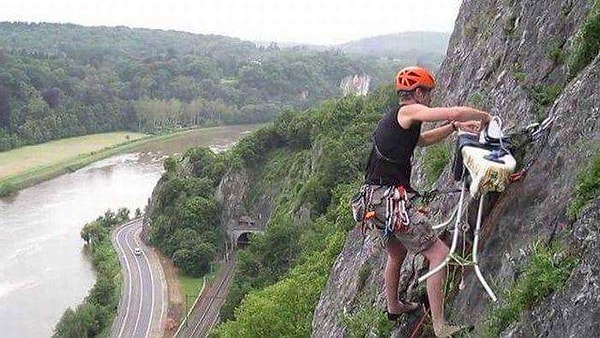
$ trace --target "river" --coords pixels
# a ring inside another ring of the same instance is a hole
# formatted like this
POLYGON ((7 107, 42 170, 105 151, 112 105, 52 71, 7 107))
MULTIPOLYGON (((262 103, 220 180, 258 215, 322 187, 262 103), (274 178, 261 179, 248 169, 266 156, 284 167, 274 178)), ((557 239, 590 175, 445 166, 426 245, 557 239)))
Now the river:
POLYGON ((115 210, 120 207, 126 207, 133 211, 137 208, 143 210, 151 193, 163 170, 162 161, 166 155, 180 153, 192 145, 209 146, 215 150, 222 150, 232 145, 241 134, 257 126, 234 126, 212 129, 208 131, 194 131, 173 139, 144 145, 138 152, 119 155, 94 163, 80 170, 53 179, 23 190, 8 198, 0 199, 0 337, 49 337, 62 313, 69 307, 73 308, 82 302, 95 281, 95 274, 83 246, 79 233, 84 224, 95 219, 109 208, 115 210))

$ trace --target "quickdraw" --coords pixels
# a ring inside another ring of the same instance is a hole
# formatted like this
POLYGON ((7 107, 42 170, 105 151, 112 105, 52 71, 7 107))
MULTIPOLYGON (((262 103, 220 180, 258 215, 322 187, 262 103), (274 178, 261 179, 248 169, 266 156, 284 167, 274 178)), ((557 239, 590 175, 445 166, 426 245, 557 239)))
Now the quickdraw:
POLYGON ((390 186, 383 195, 386 200, 386 224, 384 230, 384 236, 389 237, 395 232, 399 232, 410 225, 410 219, 408 215, 407 208, 408 196, 405 188, 402 185, 398 186, 390 186))
POLYGON ((375 212, 367 210, 371 204, 374 191, 371 186, 365 184, 360 187, 359 192, 352 197, 350 203, 353 216, 354 220, 361 225, 361 231, 365 234, 369 224, 369 220, 375 217, 375 212))
POLYGON ((521 133, 525 133, 527 137, 526 142, 520 146, 524 147, 525 144, 537 142, 541 140, 541 143, 535 154, 531 156, 530 160, 525 163, 522 168, 510 176, 510 181, 513 182, 519 181, 525 178, 528 171, 537 159, 539 154, 546 144, 553 124, 557 120, 557 115, 550 115, 540 123, 529 124, 521 133))

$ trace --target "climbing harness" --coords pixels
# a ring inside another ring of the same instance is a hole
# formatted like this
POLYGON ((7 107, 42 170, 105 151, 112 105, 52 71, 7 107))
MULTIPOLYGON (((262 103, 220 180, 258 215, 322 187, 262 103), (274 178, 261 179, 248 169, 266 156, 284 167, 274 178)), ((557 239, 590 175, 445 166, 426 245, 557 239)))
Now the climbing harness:
MULTIPOLYGON (((422 194, 416 193, 415 196, 425 203, 431 202, 434 198, 442 194, 460 193, 459 201, 448 220, 432 227, 435 229, 448 228, 452 233, 452 243, 448 254, 444 261, 419 278, 418 282, 424 281, 450 264, 459 265, 464 272, 464 267, 473 267, 479 281, 494 303, 498 299, 481 273, 478 260, 478 251, 483 209, 487 192, 503 192, 510 183, 523 178, 538 156, 534 156, 515 173, 516 161, 511 153, 520 147, 515 141, 520 136, 524 136, 525 141, 520 146, 521 147, 533 142, 542 141, 544 146, 547 141, 550 129, 557 117, 549 116, 542 123, 531 125, 512 136, 504 136, 502 129, 502 120, 498 117, 494 117, 488 126, 478 135, 467 133, 459 133, 454 169, 454 179, 461 182, 461 189, 439 190, 435 189, 422 194), (467 222, 462 222, 466 207, 474 199, 479 199, 476 222, 474 231, 470 258, 465 256, 466 236, 470 226, 467 222), (462 230, 463 254, 456 254, 459 234, 462 230)), ((414 197, 408 198, 406 189, 402 186, 374 186, 364 184, 351 201, 354 219, 362 225, 362 229, 377 227, 387 237, 410 226, 410 219, 407 212, 408 204, 414 197), (380 219, 371 208, 374 192, 381 188, 386 188, 382 198, 386 203, 385 220, 380 219)), ((465 286, 461 280, 461 289, 465 286)))
POLYGON ((405 187, 401 185, 395 186, 381 186, 364 184, 351 200, 352 211, 354 220, 361 225, 363 233, 374 228, 380 230, 385 238, 389 238, 395 232, 401 232, 410 226, 410 218, 408 214, 409 202, 408 192, 405 187), (378 215, 375 210, 377 205, 385 203, 385 211, 378 215), (385 189, 382 193, 380 189, 385 189))

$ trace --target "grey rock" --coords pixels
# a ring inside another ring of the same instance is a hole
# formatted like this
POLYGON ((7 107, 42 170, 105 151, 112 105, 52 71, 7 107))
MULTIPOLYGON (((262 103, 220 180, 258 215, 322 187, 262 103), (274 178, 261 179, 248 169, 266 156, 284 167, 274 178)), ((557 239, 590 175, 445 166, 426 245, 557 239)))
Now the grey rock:
POLYGON ((520 321, 506 330, 502 337, 587 337, 598 336, 600 330, 600 198, 596 198, 595 202, 582 212, 582 216, 573 226, 575 235, 585 233, 585 236, 573 236, 573 245, 581 246, 582 254, 581 261, 568 280, 564 289, 552 295, 531 312, 526 314, 520 321))

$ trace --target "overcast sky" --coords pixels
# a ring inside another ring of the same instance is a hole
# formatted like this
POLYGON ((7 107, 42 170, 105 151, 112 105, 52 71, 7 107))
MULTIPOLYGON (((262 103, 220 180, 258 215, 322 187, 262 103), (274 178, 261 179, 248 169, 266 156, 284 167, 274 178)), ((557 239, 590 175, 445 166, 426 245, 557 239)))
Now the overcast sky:
POLYGON ((81 24, 88 26, 104 25, 170 29, 206 34, 220 34, 255 41, 297 42, 319 44, 336 44, 371 36, 409 31, 424 31, 451 32, 462 0, 244 0, 38 0, 3 0, 0 9, 0 21, 52 22, 81 24))

